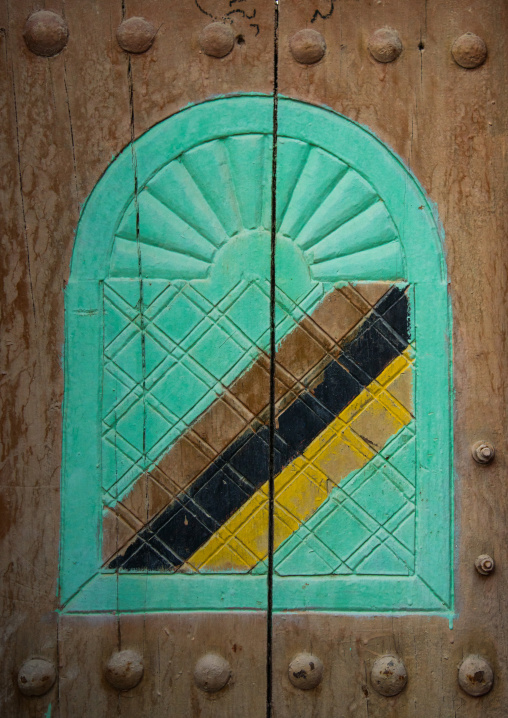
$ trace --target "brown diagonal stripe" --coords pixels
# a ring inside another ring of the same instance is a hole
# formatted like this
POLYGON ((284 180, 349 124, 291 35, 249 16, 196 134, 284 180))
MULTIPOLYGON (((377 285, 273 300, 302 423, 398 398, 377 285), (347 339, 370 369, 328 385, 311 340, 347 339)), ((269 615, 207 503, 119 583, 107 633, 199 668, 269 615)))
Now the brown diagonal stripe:
MULTIPOLYGON (((250 427, 255 429, 268 422, 269 380, 269 357, 263 353, 251 367, 232 383, 175 443, 150 472, 142 475, 124 498, 105 514, 103 528, 103 561, 108 562, 115 553, 126 545, 139 530, 161 512, 207 468, 239 435, 250 427)), ((373 283, 363 285, 347 286, 332 291, 315 310, 311 316, 304 317, 280 343, 276 357, 275 389, 278 413, 295 399, 309 384, 310 376, 317 376, 328 355, 340 353, 339 344, 365 317, 383 294, 392 286, 387 283, 373 283), (305 386, 301 383, 305 376, 305 386)))

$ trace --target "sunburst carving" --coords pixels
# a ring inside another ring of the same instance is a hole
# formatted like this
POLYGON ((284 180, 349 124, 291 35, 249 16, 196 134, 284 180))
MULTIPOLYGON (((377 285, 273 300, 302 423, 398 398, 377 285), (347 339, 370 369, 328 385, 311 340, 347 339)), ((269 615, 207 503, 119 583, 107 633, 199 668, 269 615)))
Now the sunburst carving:
MULTIPOLYGON (((214 140, 190 150, 161 169, 139 192, 136 203, 132 201, 118 227, 111 262, 111 276, 138 277, 141 270, 143 276, 170 280, 179 279, 205 278, 208 274, 217 250, 231 238, 245 230, 269 232, 271 219, 271 136, 252 134, 214 140)), ((279 138, 277 172, 277 232, 291 239, 302 250, 314 280, 332 282, 342 279, 401 279, 404 273, 404 259, 396 227, 381 198, 364 178, 335 156, 317 147, 289 138, 279 138)))

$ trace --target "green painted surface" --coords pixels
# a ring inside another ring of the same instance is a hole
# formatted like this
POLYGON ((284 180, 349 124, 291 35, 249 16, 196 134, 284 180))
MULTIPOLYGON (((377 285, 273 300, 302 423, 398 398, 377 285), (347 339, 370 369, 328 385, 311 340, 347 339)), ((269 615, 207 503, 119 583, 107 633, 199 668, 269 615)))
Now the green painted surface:
MULTIPOLYGON (((112 163, 85 205, 78 228, 66 301, 64 440, 62 503, 61 597, 66 611, 128 611, 262 609, 267 605, 265 576, 210 576, 114 573, 100 570, 102 505, 112 505, 179 435, 268 344, 272 99, 258 95, 219 99, 191 107, 157 125, 134 143, 139 188, 139 231, 137 235, 132 154, 130 146, 112 163)), ((414 328, 416 340, 416 561, 412 575, 396 575, 401 566, 379 548, 357 564, 377 561, 377 575, 319 575, 317 564, 313 576, 274 576, 275 610, 299 608, 334 611, 422 611, 444 613, 452 610, 451 534, 452 530, 449 312, 445 263, 437 228, 426 197, 399 159, 367 130, 333 112, 282 98, 279 102, 277 280, 277 335, 278 341, 337 284, 347 281, 406 280, 414 285, 414 328)), ((403 524, 398 542, 408 541, 403 524)))
POLYGON ((389 440, 381 452, 362 469, 353 472, 329 493, 328 498, 312 517, 274 553, 274 572, 280 576, 347 575, 410 575, 414 573, 416 455, 415 422, 413 422, 389 440))

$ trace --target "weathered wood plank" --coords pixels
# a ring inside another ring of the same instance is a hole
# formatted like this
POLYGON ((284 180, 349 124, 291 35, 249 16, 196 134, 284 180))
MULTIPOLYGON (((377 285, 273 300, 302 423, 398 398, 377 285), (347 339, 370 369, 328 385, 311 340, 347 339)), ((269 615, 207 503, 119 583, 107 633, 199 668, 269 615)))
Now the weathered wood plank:
MULTIPOLYGON (((201 55, 197 39, 203 25, 212 20, 196 7, 126 4, 125 13, 151 16, 160 29, 152 52, 132 58, 132 86, 129 81, 129 56, 117 45, 116 30, 122 19, 122 3, 55 3, 51 9, 64 15, 70 31, 66 49, 55 58, 40 58, 27 50, 22 35, 25 20, 33 9, 29 2, 5 7, 4 62, 5 191, 1 198, 8 210, 4 238, 6 362, 4 416, 12 418, 4 422, 4 479, 2 489, 8 519, 4 577, 6 628, 7 633, 3 705, 17 714, 44 715, 51 702, 53 715, 74 715, 78 704, 98 715, 118 707, 125 716, 163 702, 173 705, 172 692, 162 690, 162 699, 140 689, 138 698, 120 700, 102 678, 103 659, 117 635, 124 643, 151 627, 148 618, 135 615, 125 624, 113 618, 61 619, 58 659, 56 614, 58 573, 59 481, 63 379, 61 368, 64 295, 79 209, 110 162, 130 141, 132 130, 137 135, 186 104, 251 87, 255 91, 270 92, 272 79, 272 22, 271 3, 257 3, 260 32, 243 18, 235 19, 236 47, 231 56, 221 61, 201 55), (43 698, 29 701, 19 697, 13 679, 21 662, 32 654, 45 655, 61 665, 61 685, 43 698), (131 88, 135 104, 134 129, 132 125, 131 88), (87 675, 82 682, 79 677, 85 664, 87 675), (75 630, 73 621, 85 627, 75 630)), ((264 711, 265 618, 261 615, 253 617, 237 616, 216 619, 225 625, 220 645, 234 635, 238 646, 246 644, 251 652, 234 674, 246 675, 257 665, 256 678, 250 691, 230 691, 226 701, 211 702, 220 715, 236 715, 248 704, 260 716, 264 711)), ((204 624, 191 661, 215 644, 216 624, 206 614, 190 622, 204 624)), ((177 620, 173 618, 172 640, 176 640, 177 655, 184 652, 177 620)), ((159 667, 150 662, 146 681, 160 682, 159 667)), ((183 712, 187 712, 188 685, 177 697, 183 712)), ((187 662, 183 672, 192 684, 191 662, 187 662)), ((192 688, 196 705, 208 700, 192 688)), ((148 647, 158 634, 156 628, 148 638, 148 647)), ((217 5, 212 14, 226 12, 217 5)))
POLYGON ((311 24, 315 6, 308 2, 298 4, 280 3, 280 50, 279 85, 281 93, 328 106, 369 127, 403 158, 436 204, 444 229, 453 311, 454 334, 456 523, 455 560, 456 617, 451 631, 444 619, 415 617, 374 618, 291 615, 275 618, 275 671, 284 678, 275 680, 276 715, 328 715, 339 708, 338 715, 401 716, 503 716, 506 702, 506 647, 503 639, 507 617, 500 608, 506 588, 502 567, 490 578, 479 577, 473 566, 477 554, 488 553, 502 560, 506 538, 506 494, 503 484, 506 460, 506 323, 504 301, 508 281, 504 241, 508 216, 502 198, 506 191, 505 129, 506 97, 502 91, 507 71, 507 43, 497 30, 506 20, 505 4, 476 2, 466 8, 460 2, 361 5, 351 2, 340 3, 326 21, 319 17, 311 24), (381 653, 395 651, 405 659, 409 677, 408 687, 398 698, 385 699, 372 691, 368 678, 371 662, 381 653), (497 679, 492 693, 480 699, 470 698, 457 686, 457 666, 467 653, 479 653, 491 662, 497 679), (301 650, 311 650, 327 664, 322 687, 304 696, 290 685, 285 676, 290 659, 301 650), (322 33, 328 46, 325 58, 315 66, 298 65, 289 54, 289 40, 295 32, 308 26, 322 33), (490 51, 486 64, 475 70, 460 69, 450 56, 453 40, 468 30, 483 37, 490 51), (386 25, 397 29, 405 47, 398 61, 381 65, 371 58, 366 46, 371 32, 386 25), (492 466, 479 466, 471 458, 471 445, 479 438, 491 440, 499 451, 492 466))

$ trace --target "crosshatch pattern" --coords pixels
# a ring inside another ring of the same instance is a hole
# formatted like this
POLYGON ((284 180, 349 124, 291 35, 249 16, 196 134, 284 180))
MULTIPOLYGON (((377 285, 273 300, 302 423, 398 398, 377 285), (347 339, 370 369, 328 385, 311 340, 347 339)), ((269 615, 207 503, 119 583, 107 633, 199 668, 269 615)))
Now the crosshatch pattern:
POLYGON ((276 252, 271 256, 271 211, 273 106, 269 97, 245 96, 216 100, 184 110, 148 131, 112 163, 82 210, 66 295, 66 322, 61 594, 66 610, 180 610, 262 609, 266 604, 270 356, 270 276, 275 260, 275 472, 274 609, 448 611, 452 603, 451 576, 450 367, 446 270, 435 220, 422 190, 394 154, 366 130, 333 112, 281 98, 278 104, 276 252))
MULTIPOLYGON (((392 536, 404 522, 404 537, 414 525, 414 476, 393 478, 396 469, 379 471, 379 452, 389 438, 411 421, 413 347, 409 346, 409 290, 380 283, 345 287, 331 292, 312 314, 294 322, 279 346, 277 357, 278 395, 276 441, 276 486, 275 547, 282 545, 275 559, 279 574, 322 574, 326 564, 329 573, 369 573, 386 572, 408 574, 413 568, 414 539, 409 547, 392 536), (379 500, 372 500, 373 488, 356 490, 353 513, 346 505, 347 520, 329 508, 328 493, 348 476, 348 482, 366 464, 373 469, 362 473, 366 486, 378 488, 379 500), (336 555, 335 564, 329 560, 333 550, 320 535, 324 529, 315 522, 325 512, 333 515, 335 534, 344 525, 343 544, 351 531, 351 569, 336 555), (359 559, 358 536, 373 549, 359 559), (301 531, 314 534, 315 542, 302 538, 301 531), (316 566, 313 572, 308 563, 313 553, 316 566), (309 529, 311 516, 316 529, 309 529), (303 545, 295 550, 295 540, 303 545)), ((268 438, 266 399, 258 414, 247 396, 238 395, 237 381, 228 389, 241 400, 245 415, 237 421, 235 439, 207 460, 208 465, 180 493, 159 464, 139 486, 141 491, 149 481, 166 505, 153 516, 141 513, 143 501, 138 501, 138 530, 134 539, 109 562, 111 568, 211 572, 262 572, 267 552, 268 438)), ((159 293, 155 309, 148 308, 147 338, 158 332, 158 346, 166 346, 169 357, 147 367, 145 404, 153 410, 152 372, 162 377, 177 364, 171 354, 176 341, 184 342, 186 337, 160 335, 161 298, 169 288, 159 293)), ((224 402, 215 384, 208 385, 220 395, 201 422, 189 429, 189 443, 199 444, 224 402)), ((180 430, 188 408, 182 405, 179 416, 174 411, 165 418, 180 430)), ((197 317, 187 326, 188 334, 202 340, 203 333, 195 330, 206 319, 197 317)), ((125 516, 133 504, 128 494, 122 505, 125 516)), ((170 307, 183 294, 173 291, 169 295, 170 307)), ((109 441, 110 429, 107 420, 104 441, 109 441)), ((177 357, 188 362, 188 355, 178 352, 177 357)), ((222 368, 211 376, 220 381, 222 368)), ((115 407, 116 416, 123 416, 123 409, 115 407)), ((175 429, 164 424, 165 435, 175 429)), ((134 403, 143 398, 134 392, 134 403)), ((288 317, 280 312, 279 322, 288 317)), ((119 396, 119 407, 126 399, 119 396)), ((104 371, 112 372, 107 362, 104 371)), ((116 370, 119 363, 111 359, 116 370)))

